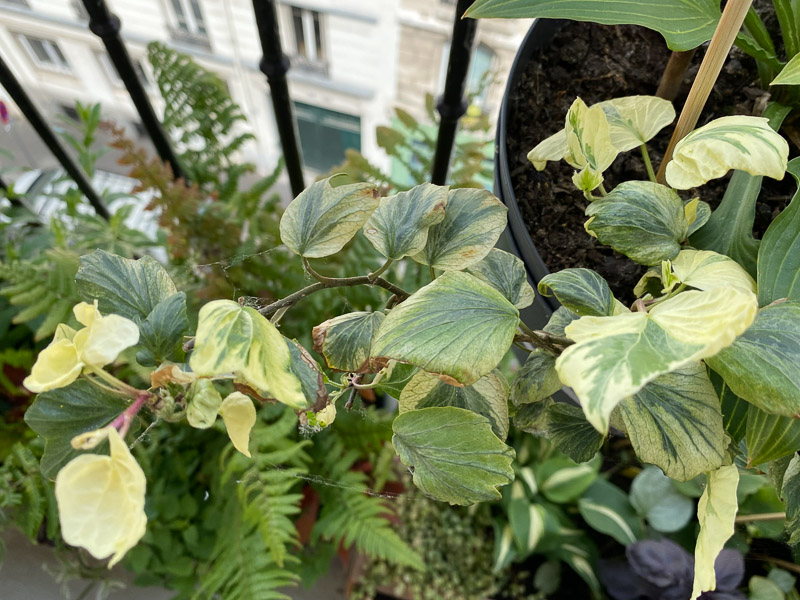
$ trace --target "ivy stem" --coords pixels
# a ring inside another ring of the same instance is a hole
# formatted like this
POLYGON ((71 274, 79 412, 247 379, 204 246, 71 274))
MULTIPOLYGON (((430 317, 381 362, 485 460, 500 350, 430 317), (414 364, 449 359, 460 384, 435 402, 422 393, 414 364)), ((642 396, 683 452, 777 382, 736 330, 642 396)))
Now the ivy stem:
POLYGON ((598 188, 600 192, 603 197, 607 196, 607 192, 602 182, 600 182, 598 188))
POLYGON ((85 368, 91 373, 103 380, 116 390, 123 392, 127 395, 134 397, 136 397, 143 392, 120 380, 114 376, 100 368, 88 366, 85 368))
POLYGON ((380 275, 385 272, 388 267, 394 262, 393 259, 387 259, 387 261, 379 268, 375 271, 366 275, 372 282, 380 275))
POLYGON ((430 276, 432 281, 436 279, 436 277, 435 270, 433 266, 429 266, 429 270, 430 276))
POLYGON ((132 404, 125 409, 110 425, 119 431, 120 437, 124 438, 128 431, 131 423, 143 406, 150 395, 147 391, 139 394, 132 404))
POLYGON ((775 565, 782 568, 796 573, 800 573, 800 565, 787 561, 769 556, 765 555, 755 554, 751 554, 750 558, 767 562, 769 562, 775 565))
POLYGON ((743 523, 760 521, 783 520, 786 518, 786 513, 782 512, 775 512, 771 513, 756 514, 744 515, 735 516, 735 523, 743 523))
POLYGON ((88 382, 102 390, 115 395, 128 397, 129 396, 128 392, 115 388, 105 384, 97 378, 93 377, 85 377, 88 382))
POLYGON ((525 340, 530 342, 539 348, 547 351, 557 356, 563 351, 563 347, 573 344, 572 340, 554 335, 544 331, 539 330, 535 331, 531 329, 520 320, 519 326, 526 336, 525 340))
POLYGON ((651 182, 656 182, 656 175, 654 171, 653 167, 646 144, 642 143, 640 147, 643 159, 648 176, 651 182))

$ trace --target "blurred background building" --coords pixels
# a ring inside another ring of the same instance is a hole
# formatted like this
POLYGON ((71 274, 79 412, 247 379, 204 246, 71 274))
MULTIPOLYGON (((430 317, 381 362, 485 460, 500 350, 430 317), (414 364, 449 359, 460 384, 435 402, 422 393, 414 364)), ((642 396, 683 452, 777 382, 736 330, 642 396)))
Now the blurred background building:
MULTIPOLYGON (((391 123, 395 105, 422 119, 425 93, 442 93, 456 0, 294 0, 278 4, 284 52, 290 57, 289 86, 294 104, 304 163, 311 176, 342 162, 346 148, 356 148, 378 165, 390 167, 375 141, 375 126, 391 123)), ((122 20, 122 35, 158 110, 160 101, 146 56, 147 43, 156 39, 192 56, 198 63, 218 74, 241 106, 257 139, 242 150, 242 159, 255 163, 261 174, 270 171, 281 153, 266 79, 257 66, 262 55, 250 0, 108 0, 109 7, 122 20)), ((86 13, 81 0, 0 0, 0 53, 53 124, 57 115, 74 116, 74 101, 102 104, 104 117, 118 122, 139 142, 148 144, 136 112, 100 40, 88 30, 86 13)), ((530 22, 517 20, 483 20, 479 25, 468 84, 476 105, 494 121, 510 65, 530 22)), ((39 168, 56 164, 0 87, 0 97, 9 107, 13 123, 0 133, 0 147, 14 154, 13 160, 0 155, 0 162, 39 168)), ((110 159, 99 166, 110 171, 125 172, 110 159)))

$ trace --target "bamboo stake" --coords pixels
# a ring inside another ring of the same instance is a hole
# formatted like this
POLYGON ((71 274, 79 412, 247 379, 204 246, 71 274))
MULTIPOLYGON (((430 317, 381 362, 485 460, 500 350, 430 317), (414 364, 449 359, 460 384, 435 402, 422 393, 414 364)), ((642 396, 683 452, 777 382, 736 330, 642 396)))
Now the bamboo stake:
POLYGON ((694 128, 696 124, 743 22, 753 0, 728 0, 719 23, 711 40, 696 77, 694 81, 657 175, 657 180, 663 184, 666 166, 672 158, 675 145, 694 128))

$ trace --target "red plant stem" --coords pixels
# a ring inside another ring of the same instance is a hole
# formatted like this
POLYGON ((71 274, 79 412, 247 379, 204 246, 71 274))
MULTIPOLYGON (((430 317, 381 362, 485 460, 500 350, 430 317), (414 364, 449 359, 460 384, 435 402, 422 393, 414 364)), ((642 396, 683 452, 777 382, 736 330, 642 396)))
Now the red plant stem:
POLYGON ((118 430, 119 434, 123 438, 127 433, 131 423, 143 406, 149 396, 149 393, 142 393, 135 399, 133 403, 124 410, 111 424, 111 426, 118 430))

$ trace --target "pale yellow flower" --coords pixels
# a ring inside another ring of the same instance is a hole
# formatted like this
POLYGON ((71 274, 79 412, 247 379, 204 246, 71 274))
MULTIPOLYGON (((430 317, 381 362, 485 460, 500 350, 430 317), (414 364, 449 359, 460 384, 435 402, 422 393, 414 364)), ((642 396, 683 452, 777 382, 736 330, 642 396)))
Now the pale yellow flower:
POLYGON ((146 482, 144 473, 131 454, 126 444, 114 427, 109 427, 110 456, 87 454, 76 457, 60 470, 55 480, 55 490, 63 539, 70 545, 83 547, 98 560, 111 556, 110 569, 145 535, 147 518, 144 511, 146 482))
POLYGON ((23 382, 26 388, 33 392, 38 393, 66 386, 73 382, 87 366, 100 368, 112 362, 121 351, 136 344, 139 338, 139 330, 134 322, 118 315, 101 316, 95 299, 93 305, 83 302, 75 306, 73 310, 76 318, 84 327, 77 331, 63 324, 58 326, 52 343, 39 354, 30 374, 23 382))

